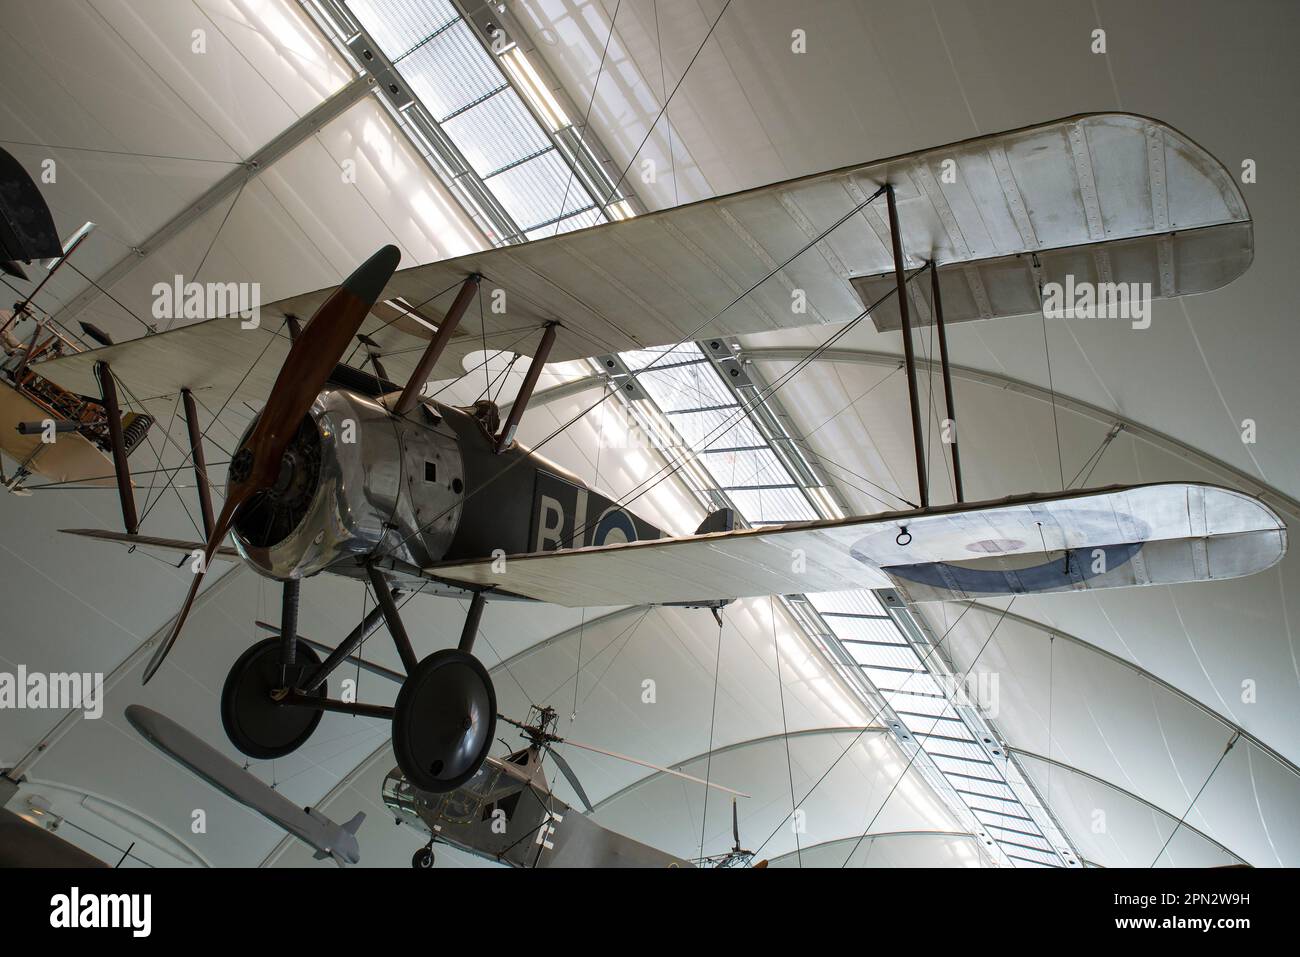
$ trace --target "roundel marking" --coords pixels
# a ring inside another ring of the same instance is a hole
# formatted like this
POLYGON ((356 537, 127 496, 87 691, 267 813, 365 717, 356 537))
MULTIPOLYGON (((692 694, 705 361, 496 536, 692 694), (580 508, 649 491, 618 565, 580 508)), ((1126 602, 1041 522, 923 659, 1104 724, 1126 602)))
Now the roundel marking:
POLYGON ((616 507, 612 507, 603 514, 597 524, 593 534, 592 545, 598 546, 602 545, 637 541, 637 535, 634 523, 627 513, 616 507))

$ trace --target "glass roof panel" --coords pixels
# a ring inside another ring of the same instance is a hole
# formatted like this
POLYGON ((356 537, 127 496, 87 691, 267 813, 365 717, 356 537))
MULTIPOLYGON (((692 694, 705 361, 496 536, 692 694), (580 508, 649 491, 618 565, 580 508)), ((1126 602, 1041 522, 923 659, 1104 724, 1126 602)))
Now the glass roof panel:
POLYGON ((643 350, 635 350, 621 353, 620 357, 630 370, 636 371, 654 363, 659 366, 704 359, 703 354, 694 342, 686 342, 678 345, 657 347, 643 350))
POLYGON ((699 408, 736 407, 737 403, 710 364, 703 362, 686 365, 673 365, 670 359, 642 373, 638 379, 643 388, 650 392, 663 410, 668 413, 699 408))
POLYGON ((813 594, 808 596, 813 605, 824 615, 831 614, 856 614, 886 616, 886 611, 874 594, 866 589, 853 591, 813 594))
POLYGON ((458 19, 460 15, 449 0, 348 0, 347 6, 390 59, 396 59, 441 28, 458 19))
POLYGON ((533 124, 522 101, 514 91, 506 88, 445 122, 443 128, 461 150, 470 164, 480 176, 486 178, 511 164, 553 148, 548 138, 533 124))
MULTIPOLYGON (((891 620, 887 619, 830 616, 826 621, 842 641, 864 641, 889 642, 910 649, 911 647, 891 620)), ((919 668, 920 660, 913 652, 913 657, 919 668)))
POLYGON ((568 215, 590 207, 592 203, 590 196, 557 151, 552 150, 485 180, 487 184, 514 219, 527 231, 562 217, 560 204, 565 195, 563 215, 568 215))
MULTIPOLYGON (((845 648, 861 666, 914 669, 920 665, 917 657, 907 645, 886 647, 878 645, 847 642, 845 648)), ((899 707, 896 703, 891 701, 891 706, 899 707)))
POLYGON ((500 88, 505 81, 503 75, 490 58, 468 25, 460 21, 413 51, 398 63, 398 69, 415 93, 438 121, 500 88))

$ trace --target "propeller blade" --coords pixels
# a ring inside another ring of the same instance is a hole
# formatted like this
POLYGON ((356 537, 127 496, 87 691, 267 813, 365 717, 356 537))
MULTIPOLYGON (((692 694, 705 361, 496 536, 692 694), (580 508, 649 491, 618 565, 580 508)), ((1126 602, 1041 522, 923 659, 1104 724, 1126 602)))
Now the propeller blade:
POLYGON ((294 341, 253 430, 231 459, 225 504, 205 546, 203 566, 195 574, 186 599, 166 639, 157 647, 144 672, 143 683, 148 684, 174 646, 196 597, 211 558, 233 524, 240 507, 256 493, 277 481, 285 451, 320 392, 401 260, 398 248, 388 244, 360 266, 327 298, 294 341))
POLYGON ((588 813, 594 812, 594 808, 576 774, 566 760, 553 748, 548 746, 546 751, 554 760, 558 769, 573 788, 588 813))
POLYGON ((684 779, 741 797, 750 797, 750 795, 685 773, 628 756, 589 745, 584 744, 565 738, 564 742, 574 747, 601 754, 684 779))
POLYGON ((737 801, 733 798, 733 834, 735 842, 734 849, 738 852, 741 848, 738 824, 738 812, 737 801))

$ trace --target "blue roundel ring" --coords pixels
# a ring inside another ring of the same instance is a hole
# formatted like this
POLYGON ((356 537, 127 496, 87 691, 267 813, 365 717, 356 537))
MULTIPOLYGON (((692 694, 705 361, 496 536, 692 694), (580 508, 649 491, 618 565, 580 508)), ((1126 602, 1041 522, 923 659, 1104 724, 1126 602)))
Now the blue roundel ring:
POLYGON ((1069 549, 1069 562, 1061 558, 1032 566, 1005 571, 993 569, 976 569, 945 562, 886 567, 886 571, 902 579, 943 589, 956 588, 967 594, 1040 593, 1068 589, 1074 581, 1085 581, 1126 564, 1140 551, 1145 543, 1136 542, 1100 547, 1104 557, 1103 571, 1094 571, 1092 564, 1093 548, 1069 549))
POLYGON ((617 508, 611 508, 604 513, 598 522, 593 535, 592 545, 598 546, 604 545, 610 533, 620 529, 623 533, 626 541, 631 542, 637 540, 636 528, 630 516, 625 512, 617 508))

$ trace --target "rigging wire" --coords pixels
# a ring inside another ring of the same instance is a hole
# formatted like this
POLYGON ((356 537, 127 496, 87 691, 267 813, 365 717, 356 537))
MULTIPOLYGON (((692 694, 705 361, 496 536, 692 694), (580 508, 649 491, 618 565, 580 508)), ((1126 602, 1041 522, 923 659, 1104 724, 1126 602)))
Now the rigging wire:
POLYGON ((601 203, 602 208, 607 205, 618 190, 641 151, 657 126, 660 118, 665 114, 671 101, 678 91, 696 60, 713 34, 718 24, 731 5, 731 0, 726 0, 718 15, 710 26, 705 36, 655 118, 648 126, 646 133, 607 195, 601 203))
MULTIPOLYGON (((881 188, 856 204, 837 220, 790 255, 787 259, 773 267, 748 287, 737 294, 717 312, 700 323, 688 334, 633 376, 652 370, 656 365, 686 342, 693 341, 696 336, 774 275, 779 272, 884 193, 885 187, 881 188)), ((610 392, 560 425, 531 448, 535 453, 607 400, 614 393, 610 392)), ((470 490, 459 500, 462 504, 480 493, 524 461, 520 459, 508 465, 475 489, 470 490)), ((405 538, 397 542, 393 547, 399 547, 416 535, 421 534, 457 506, 449 506, 405 538)), ((845 330, 833 337, 818 350, 818 354, 851 328, 893 292, 884 296, 850 323, 845 330)), ((907 281, 919 274, 919 269, 907 281)), ((796 367, 801 369, 806 362, 796 367)))
MULTIPOLYGON (((736 411, 724 419, 695 443, 691 443, 679 456, 675 450, 667 463, 624 495, 617 504, 621 507, 625 507, 638 499, 678 472, 695 453, 709 444, 721 435, 725 435, 746 419, 752 409, 765 402, 839 339, 851 331, 882 302, 895 292, 891 291, 881 296, 866 309, 804 357, 771 385, 755 394, 753 398, 736 407, 736 411)), ((909 282, 921 273, 927 267, 920 267, 904 281, 909 282)))

